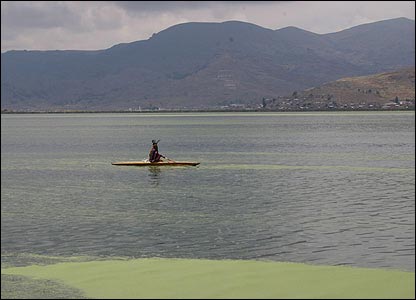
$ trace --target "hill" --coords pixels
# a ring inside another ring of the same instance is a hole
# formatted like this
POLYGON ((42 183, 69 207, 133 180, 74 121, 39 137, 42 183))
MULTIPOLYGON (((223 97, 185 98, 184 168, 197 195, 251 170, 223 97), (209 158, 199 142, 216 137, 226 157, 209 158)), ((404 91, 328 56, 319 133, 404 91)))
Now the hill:
POLYGON ((273 101, 268 100, 265 106, 269 109, 283 109, 287 110, 296 109, 330 109, 336 108, 340 109, 375 108, 414 108, 415 102, 415 67, 401 69, 396 71, 364 76, 343 78, 332 82, 326 83, 321 86, 294 93, 290 96, 284 97, 279 97, 273 101))
POLYGON ((336 33, 320 35, 294 27, 272 30, 248 23, 233 21, 221 23, 186 23, 173 26, 154 35, 148 40, 116 45, 108 49, 95 51, 9 51, 1 55, 1 107, 16 110, 62 110, 73 109, 96 110, 118 110, 155 107, 170 108, 210 108, 232 103, 258 104, 262 98, 289 94, 296 90, 302 90, 345 77, 367 75, 415 65, 415 24, 413 20, 398 18, 359 26, 336 33))

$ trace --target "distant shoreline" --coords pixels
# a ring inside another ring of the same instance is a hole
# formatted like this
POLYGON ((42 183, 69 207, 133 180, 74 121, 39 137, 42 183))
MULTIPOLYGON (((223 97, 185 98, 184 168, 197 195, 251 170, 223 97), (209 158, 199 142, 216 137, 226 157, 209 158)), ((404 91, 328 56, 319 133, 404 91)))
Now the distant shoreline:
POLYGON ((278 112, 284 113, 299 112, 345 112, 372 111, 376 112, 409 111, 415 111, 415 108, 402 108, 398 109, 330 109, 322 110, 324 109, 311 110, 313 109, 305 110, 266 110, 258 109, 246 110, 248 109, 240 110, 224 110, 220 109, 216 110, 215 109, 199 110, 171 110, 139 111, 114 110, 110 111, 77 110, 59 111, 1 111, 1 114, 58 114, 81 113, 126 113, 143 114, 166 113, 188 113, 211 112, 237 113, 246 112, 248 113, 253 112, 261 113, 278 112))

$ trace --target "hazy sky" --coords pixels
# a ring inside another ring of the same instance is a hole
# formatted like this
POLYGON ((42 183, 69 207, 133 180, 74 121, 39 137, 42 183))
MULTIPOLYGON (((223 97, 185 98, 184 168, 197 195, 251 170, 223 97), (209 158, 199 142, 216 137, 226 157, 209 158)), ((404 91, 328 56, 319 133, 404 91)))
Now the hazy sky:
POLYGON ((89 50, 104 49, 120 43, 148 39, 151 35, 175 24, 187 22, 221 22, 231 20, 238 20, 252 23, 271 29, 277 29, 288 26, 294 26, 317 33, 335 32, 361 24, 387 19, 401 17, 415 19, 415 1, 409 1, 102 1, 1 1, 1 52, 13 49, 42 50, 68 49, 79 50, 89 50))

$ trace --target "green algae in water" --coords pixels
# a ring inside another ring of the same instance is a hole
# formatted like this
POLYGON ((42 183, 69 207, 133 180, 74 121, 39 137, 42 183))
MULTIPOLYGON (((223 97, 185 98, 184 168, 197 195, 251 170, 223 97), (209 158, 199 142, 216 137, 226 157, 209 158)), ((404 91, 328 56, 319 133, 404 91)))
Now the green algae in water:
POLYGON ((85 297, 81 291, 55 281, 47 280, 37 280, 22 276, 10 275, 5 275, 1 274, 1 299, 84 299, 85 297))
POLYGON ((61 263, 53 265, 3 269, 1 274, 28 276, 36 280, 50 280, 57 281, 81 291, 85 296, 93 298, 252 298, 378 298, 415 298, 414 284, 415 277, 413 272, 407 272, 377 269, 369 269, 349 267, 319 266, 292 263, 288 263, 242 260, 206 260, 184 259, 154 259, 117 260, 61 263))
POLYGON ((372 167, 365 167, 343 166, 300 166, 292 165, 262 164, 219 164, 217 165, 205 166, 201 166, 201 169, 234 169, 238 170, 242 169, 265 170, 287 170, 285 169, 294 170, 303 170, 301 169, 310 170, 326 170, 351 171, 363 171, 372 172, 376 171, 383 172, 415 172, 415 168, 394 168, 372 167))

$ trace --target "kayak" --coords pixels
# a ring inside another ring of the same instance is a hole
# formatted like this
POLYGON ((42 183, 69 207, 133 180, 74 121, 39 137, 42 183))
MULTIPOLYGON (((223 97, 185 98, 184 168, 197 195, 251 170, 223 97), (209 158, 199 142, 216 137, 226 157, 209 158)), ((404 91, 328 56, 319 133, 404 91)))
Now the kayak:
POLYGON ((126 161, 122 162, 112 162, 112 165, 131 166, 195 166, 201 164, 198 162, 176 161, 172 161, 152 162, 154 163, 143 161, 126 161))

